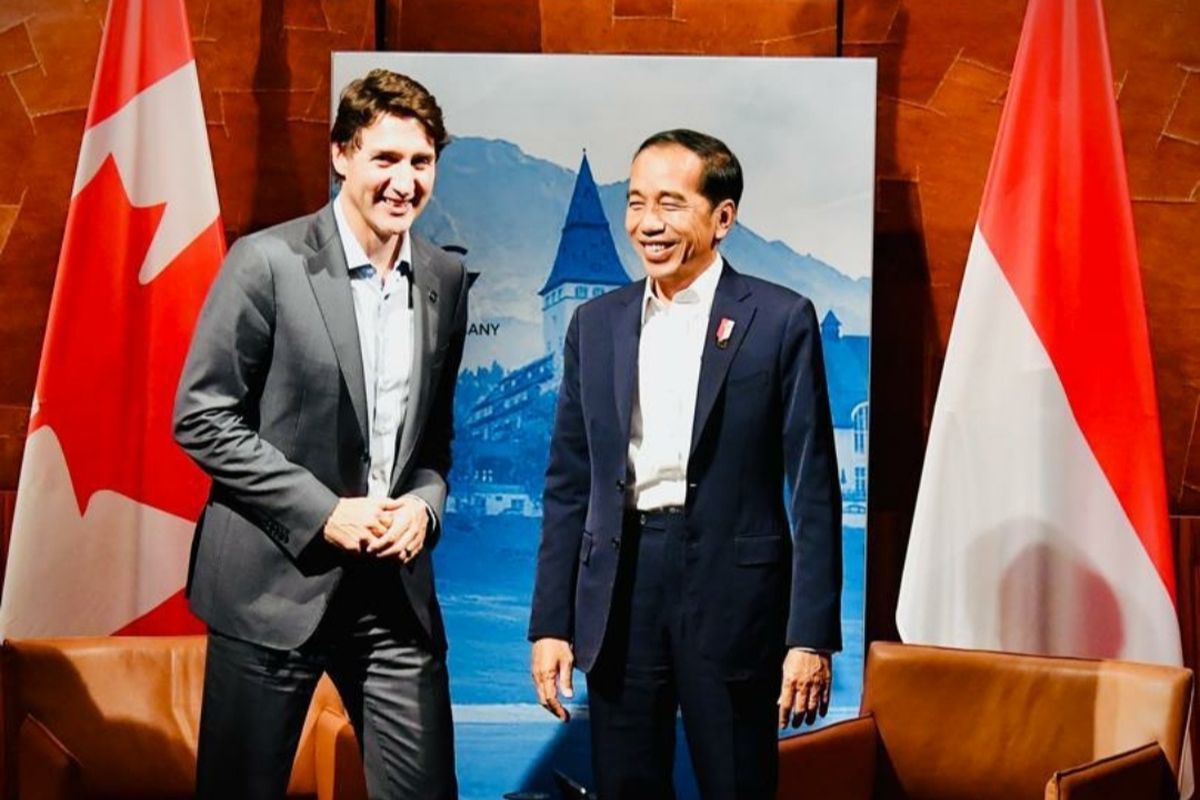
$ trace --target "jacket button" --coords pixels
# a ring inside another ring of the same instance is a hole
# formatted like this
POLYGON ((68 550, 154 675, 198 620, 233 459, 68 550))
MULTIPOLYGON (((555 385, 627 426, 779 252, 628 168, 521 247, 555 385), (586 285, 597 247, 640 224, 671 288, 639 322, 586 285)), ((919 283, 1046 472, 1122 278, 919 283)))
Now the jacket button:
POLYGON ((611 540, 611 544, 614 550, 619 550, 620 546, 620 539, 614 536, 611 540))
POLYGON ((616 487, 618 491, 623 492, 626 490, 626 482, 623 480, 617 480, 616 483, 616 487))

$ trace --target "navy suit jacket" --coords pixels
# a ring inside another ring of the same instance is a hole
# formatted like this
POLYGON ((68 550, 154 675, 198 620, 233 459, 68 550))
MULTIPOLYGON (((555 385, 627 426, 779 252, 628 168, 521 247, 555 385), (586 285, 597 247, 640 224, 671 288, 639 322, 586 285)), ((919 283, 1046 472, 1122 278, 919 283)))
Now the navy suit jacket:
MULTIPOLYGON (((691 628, 698 633, 700 649, 730 680, 778 669, 787 646, 840 650, 841 498, 818 322, 811 301, 787 288, 740 274, 726 264, 717 286, 703 349, 689 462, 686 519, 690 540, 687 568, 699 590, 688 602, 691 628), (722 318, 735 323, 725 347, 718 346, 716 331, 722 318)), ((577 666, 586 671, 595 664, 603 643, 612 602, 625 509, 630 420, 636 387, 644 279, 595 299, 576 309, 564 344, 564 370, 546 476, 543 524, 529 631, 530 640, 551 636, 572 642, 577 666)))

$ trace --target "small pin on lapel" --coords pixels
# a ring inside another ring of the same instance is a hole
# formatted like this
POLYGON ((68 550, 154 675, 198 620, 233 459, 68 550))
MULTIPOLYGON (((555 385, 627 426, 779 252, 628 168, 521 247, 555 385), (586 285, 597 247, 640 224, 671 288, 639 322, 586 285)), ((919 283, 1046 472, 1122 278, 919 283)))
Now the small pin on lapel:
POLYGON ((735 322, 729 318, 722 318, 717 326, 716 335, 716 346, 720 349, 724 349, 727 347, 734 328, 735 322))
POLYGON ((435 304, 438 298, 438 294, 436 290, 429 290, 429 301, 435 304))

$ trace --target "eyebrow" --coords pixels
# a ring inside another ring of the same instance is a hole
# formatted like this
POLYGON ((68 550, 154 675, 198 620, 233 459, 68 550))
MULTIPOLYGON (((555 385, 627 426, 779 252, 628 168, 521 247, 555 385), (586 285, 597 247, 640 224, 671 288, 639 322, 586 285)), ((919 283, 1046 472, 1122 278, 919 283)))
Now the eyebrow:
MULTIPOLYGON (((682 202, 686 202, 687 198, 681 193, 673 191, 665 191, 658 194, 658 199, 670 199, 682 202)), ((644 195, 641 191, 631 189, 626 192, 626 199, 636 197, 644 199, 644 195)))
MULTIPOLYGON (((372 158, 383 156, 402 158, 405 156, 405 151, 388 148, 378 148, 371 150, 363 150, 372 158)), ((431 148, 427 150, 422 149, 415 150, 407 154, 411 158, 416 158, 425 156, 432 157, 435 155, 435 151, 431 148)))

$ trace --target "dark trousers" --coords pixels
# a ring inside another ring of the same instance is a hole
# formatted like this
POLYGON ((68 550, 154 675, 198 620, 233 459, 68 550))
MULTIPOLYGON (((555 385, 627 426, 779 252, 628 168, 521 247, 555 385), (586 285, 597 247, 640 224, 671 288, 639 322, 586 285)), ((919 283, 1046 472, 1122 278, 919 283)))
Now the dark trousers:
POLYGON ((682 712, 683 726, 701 795, 704 799, 774 800, 777 779, 777 713, 778 679, 725 682, 715 664, 700 653, 687 613, 705 587, 688 578, 688 542, 683 513, 628 514, 621 544, 621 560, 608 629, 599 661, 587 677, 594 773, 600 800, 673 798, 672 776, 677 710, 682 712))
POLYGON ((316 685, 323 671, 331 676, 348 711, 362 752, 370 798, 418 798, 436 800, 457 798, 448 678, 443 655, 431 651, 427 636, 413 614, 395 573, 371 567, 346 575, 314 637, 295 650, 277 650, 210 632, 208 644, 198 748, 197 797, 203 800, 277 800, 284 797, 303 724, 316 685))

